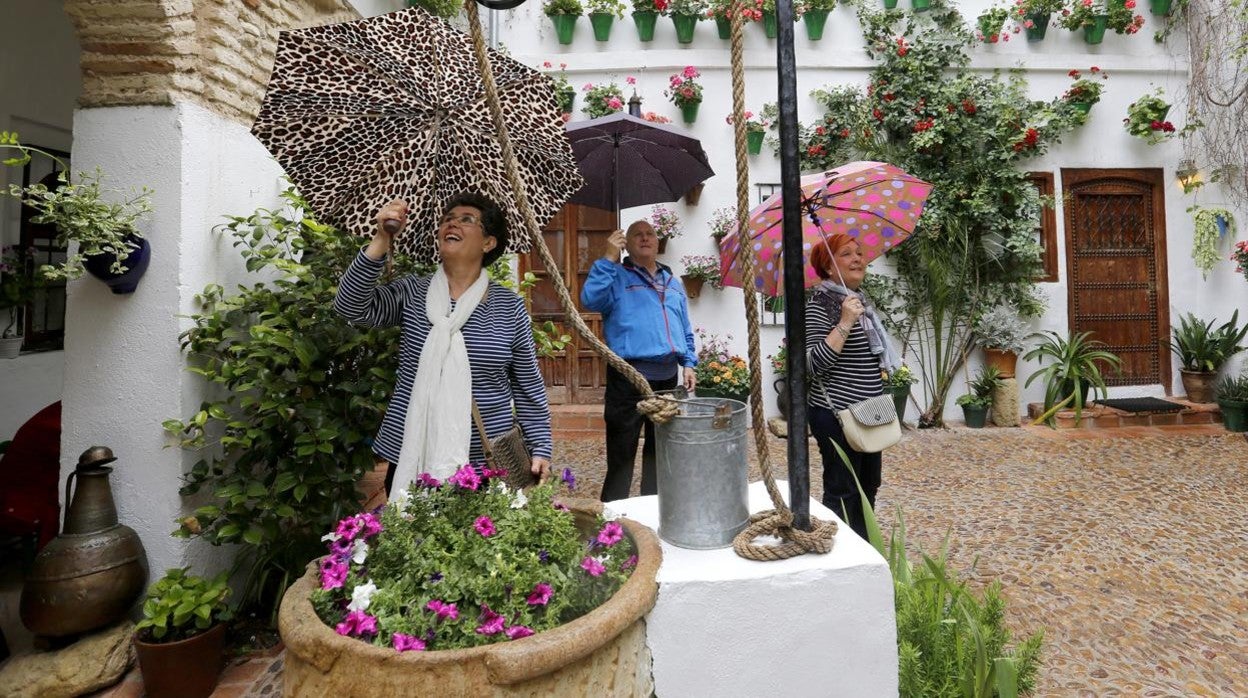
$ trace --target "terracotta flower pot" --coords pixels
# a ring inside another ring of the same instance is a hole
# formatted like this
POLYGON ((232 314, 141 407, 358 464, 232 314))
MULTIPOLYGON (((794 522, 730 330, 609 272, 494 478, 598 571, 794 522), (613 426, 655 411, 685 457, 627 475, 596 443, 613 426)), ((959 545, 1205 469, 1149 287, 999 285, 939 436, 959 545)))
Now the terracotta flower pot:
POLYGON ((684 198, 686 205, 693 206, 697 206, 700 200, 700 196, 704 188, 704 183, 699 183, 685 193, 684 198))
POLYGON ((206 698, 212 694, 224 666, 224 652, 226 625, 219 623, 206 631, 182 641, 166 643, 151 643, 135 638, 135 646, 144 686, 145 695, 149 698, 206 698))
POLYGON ((1001 378, 1011 378, 1015 376, 1017 358, 1017 354, 1011 351, 987 348, 983 348, 987 367, 995 367, 998 371, 1001 378))
POLYGON ((693 277, 685 275, 681 278, 688 298, 698 298, 704 284, 704 279, 697 277, 693 277))
POLYGON ((1181 380, 1185 390, 1188 401, 1195 403, 1208 403, 1213 401, 1213 387, 1217 377, 1217 372, 1198 372, 1181 369, 1181 380))
MULTIPOLYGON (((313 609, 308 596, 319 585, 316 561, 309 565, 307 573, 286 592, 279 611, 279 631, 287 649, 283 675, 285 696, 334 696, 338 698, 363 698, 375 696, 485 695, 492 696, 583 696, 592 687, 614 686, 617 695, 650 696, 652 691, 643 617, 654 605, 657 593, 656 575, 662 556, 657 536, 648 528, 628 519, 619 520, 637 548, 638 562, 632 575, 612 598, 593 611, 562 626, 526 638, 465 649, 401 653, 340 635, 322 622, 313 609)), ((598 502, 569 503, 574 511, 591 512, 598 502)))

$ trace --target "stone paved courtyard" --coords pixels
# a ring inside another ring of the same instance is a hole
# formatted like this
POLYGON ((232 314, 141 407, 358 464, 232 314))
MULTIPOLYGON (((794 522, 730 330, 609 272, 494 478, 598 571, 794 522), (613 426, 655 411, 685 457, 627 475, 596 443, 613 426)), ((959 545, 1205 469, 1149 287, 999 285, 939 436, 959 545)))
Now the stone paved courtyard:
MULTIPOLYGON (((902 443, 887 453, 879 506, 886 531, 902 502, 911 543, 935 552, 948 532, 952 564, 978 585, 998 578, 1004 586, 1008 623, 1020 634, 1043 628, 1047 636, 1036 696, 1248 696, 1248 467, 1248 438, 1211 426, 1073 431, 1041 428, 907 431, 902 443)), ((215 696, 271 696, 280 693, 280 655, 235 662, 215 696)), ((573 467, 584 493, 597 493, 604 470, 604 446, 599 439, 564 439, 556 444, 556 463, 573 467)), ((104 695, 141 696, 136 676, 104 695)), ((784 441, 771 438, 773 458, 784 454, 784 441)), ((818 470, 812 479, 818 496, 818 470)), ((759 479, 756 463, 750 479, 759 479)))

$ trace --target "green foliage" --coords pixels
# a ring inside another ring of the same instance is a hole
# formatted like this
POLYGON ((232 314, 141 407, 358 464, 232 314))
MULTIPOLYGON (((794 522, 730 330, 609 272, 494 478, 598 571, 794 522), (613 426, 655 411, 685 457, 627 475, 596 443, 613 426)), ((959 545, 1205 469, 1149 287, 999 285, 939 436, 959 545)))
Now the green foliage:
POLYGON ((407 0, 408 7, 419 7, 436 16, 446 19, 458 16, 463 8, 463 2, 459 0, 407 0))
POLYGON ((977 39, 989 43, 994 43, 998 41, 1004 25, 1009 16, 1008 10, 1000 6, 995 6, 980 14, 976 21, 978 30, 977 39))
POLYGON ((582 112, 591 119, 602 117, 619 112, 623 109, 625 102, 621 87, 612 81, 607 83, 595 85, 591 83, 586 84, 582 89, 584 93, 582 112))
MULTIPOLYGON (((397 368, 399 329, 365 330, 352 327, 332 310, 338 281, 360 249, 361 242, 305 216, 306 206, 294 191, 285 192, 286 210, 261 209, 249 216, 232 216, 222 229, 232 237, 249 271, 263 276, 229 296, 220 285, 210 285, 197 297, 203 311, 190 316, 193 326, 181 335, 181 346, 190 356, 190 369, 214 386, 211 398, 186 420, 168 420, 164 429, 178 436, 183 448, 204 450, 204 458, 193 466, 180 493, 187 497, 205 489, 212 499, 182 523, 178 535, 199 536, 215 545, 242 544, 239 565, 250 565, 242 602, 250 610, 275 614, 282 592, 318 553, 320 533, 358 505, 357 480, 375 464, 367 444, 379 426, 397 368)), ((398 274, 418 271, 400 257, 394 267, 398 274)))
POLYGON ((1222 401, 1235 402, 1248 402, 1248 370, 1238 376, 1226 376, 1215 385, 1215 398, 1222 401))
POLYGON ((982 347, 1018 353, 1024 350, 1026 340, 1030 334, 1029 326, 1015 309, 1006 305, 997 305, 975 317, 974 330, 977 341, 982 347))
POLYGON ((890 387, 908 387, 918 381, 909 367, 903 364, 894 371, 883 378, 883 385, 890 387))
POLYGON ((1025 383, 1025 388, 1038 378, 1043 377, 1045 382, 1045 414, 1040 418, 1052 424, 1052 415, 1068 404, 1074 404, 1076 423, 1081 420, 1082 409, 1088 397, 1088 390, 1099 390, 1104 398, 1107 394, 1103 370, 1110 368, 1120 373, 1122 360, 1111 352, 1100 349, 1103 343, 1088 339, 1092 332, 1084 332, 1073 335, 1068 341, 1055 332, 1049 331, 1039 345, 1023 356, 1024 360, 1051 361, 1049 365, 1032 374, 1025 383))
POLYGON ((582 3, 578 0, 546 0, 543 5, 543 12, 548 16, 563 15, 580 16, 585 12, 582 3))
POLYGON ((1120 34, 1135 34, 1143 27, 1145 20, 1143 16, 1134 12, 1137 0, 1068 0, 1065 8, 1057 20, 1059 25, 1072 31, 1080 30, 1085 26, 1093 25, 1097 17, 1106 17, 1106 27, 1120 34))
POLYGON ((1214 321, 1203 322, 1191 313, 1184 314, 1180 319, 1180 326, 1172 329, 1171 348, 1184 370, 1202 372, 1217 372, 1234 355, 1246 348, 1240 344, 1248 334, 1248 324, 1241 328, 1237 327, 1238 309, 1229 321, 1214 329, 1214 321))
POLYGON ((955 403, 961 406, 986 407, 991 406, 993 399, 992 394, 995 389, 1001 385, 1000 372, 996 367, 984 366, 979 370, 974 379, 967 382, 971 392, 960 396, 955 403))
POLYGON ((150 587, 142 608, 143 617, 136 625, 136 631, 141 639, 147 642, 175 642, 187 639, 211 628, 219 622, 227 620, 231 617, 228 601, 231 592, 227 580, 227 573, 223 572, 210 580, 186 573, 189 568, 173 568, 150 587))
MULTIPOLYGON (((859 490, 869 542, 889 563, 894 585, 899 661, 899 695, 905 698, 1009 698, 1033 693, 1044 635, 1042 629, 1015 644, 1004 620, 1004 602, 1000 594, 1000 584, 996 580, 978 594, 970 589, 948 562, 948 536, 937 557, 918 551, 921 564, 915 566, 909 559, 904 514, 899 508, 897 523, 886 542, 874 512, 853 471, 849 469, 859 490)), ((847 459, 837 446, 838 453, 848 468, 847 459)))
POLYGON ((384 647, 394 646, 396 633, 420 639, 425 649, 438 650, 471 647, 507 640, 516 626, 535 632, 551 629, 586 614, 610 598, 626 581, 635 563, 635 548, 618 523, 572 513, 554 503, 555 483, 536 486, 522 493, 510 489, 493 477, 479 485, 469 465, 443 483, 430 479, 414 484, 383 509, 379 523, 366 513, 340 523, 329 546, 331 554, 321 562, 321 588, 312 593, 312 604, 325 624, 335 627, 348 620, 349 611, 358 611, 376 620, 376 633, 348 633, 384 647), (489 612, 501 615, 506 623, 482 630, 489 612), (453 604, 457 613, 438 618, 436 607, 453 604))
POLYGON ((1165 120, 1171 105, 1161 98, 1162 90, 1158 87, 1154 93, 1142 96, 1127 107, 1127 116, 1124 120, 1124 128, 1132 135, 1143 139, 1150 145, 1155 145, 1164 141, 1176 134, 1182 135, 1193 129, 1187 128, 1177 132, 1172 122, 1165 120))
POLYGON ((706 0, 668 0, 664 13, 669 16, 678 15, 693 16, 700 19, 705 13, 707 6, 706 0))
POLYGON ((729 345, 732 335, 722 336, 707 332, 701 328, 695 328, 698 347, 697 364, 694 368, 697 386, 701 389, 709 389, 725 394, 740 394, 748 392, 750 388, 750 376, 749 369, 744 359, 730 353, 729 345))
POLYGON ((1225 227, 1225 236, 1232 240, 1235 236, 1234 216, 1226 208, 1214 208, 1192 207, 1187 210, 1194 211, 1194 231, 1192 256, 1195 267, 1200 270, 1204 278, 1221 257, 1218 246, 1224 234, 1223 227, 1225 227))
POLYGON ((624 14, 625 6, 620 0, 586 0, 585 6, 587 13, 595 13, 612 15, 618 18, 622 18, 624 14))
POLYGON ((138 220, 151 212, 151 190, 144 188, 119 202, 106 201, 101 187, 102 173, 98 168, 94 173, 80 172, 76 181, 70 182, 64 161, 42 150, 21 145, 15 132, 0 132, 0 147, 16 150, 19 154, 2 162, 8 166, 21 166, 30 160, 32 153, 40 154, 58 163, 62 168, 58 177, 59 185, 51 190, 40 182, 23 187, 10 183, 8 194, 39 212, 30 219, 35 223, 51 225, 58 231, 52 246, 65 248, 71 240, 79 245, 77 252, 58 265, 42 265, 39 275, 48 280, 70 280, 80 278, 85 270, 83 262, 88 257, 106 253, 116 256, 110 268, 114 274, 124 273, 127 269, 124 263, 132 251, 131 240, 143 237, 136 227, 138 220))
POLYGON ((6 311, 7 321, 0 315, 0 322, 4 323, 0 333, 0 337, 6 338, 20 334, 19 318, 21 310, 34 299, 36 290, 42 286, 42 277, 30 273, 33 262, 31 249, 14 246, 4 246, 0 251, 0 310, 6 311))

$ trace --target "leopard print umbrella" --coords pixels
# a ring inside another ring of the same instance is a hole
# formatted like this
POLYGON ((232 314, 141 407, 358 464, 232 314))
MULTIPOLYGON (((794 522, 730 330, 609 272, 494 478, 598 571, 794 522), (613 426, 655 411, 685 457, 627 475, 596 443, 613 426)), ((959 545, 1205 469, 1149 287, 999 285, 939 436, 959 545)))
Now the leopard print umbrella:
MULTIPOLYGON (((510 252, 525 252, 530 246, 524 218, 514 203, 469 37, 418 7, 363 20, 281 33, 267 93, 251 131, 279 162, 322 221, 354 234, 372 237, 377 210, 397 197, 410 203, 410 231, 395 240, 399 250, 422 262, 437 262, 436 223, 447 200, 464 191, 484 194, 503 207, 508 221, 510 252)), ((529 202, 539 222, 547 222, 583 184, 568 140, 551 81, 544 74, 491 50, 489 54, 529 202)))

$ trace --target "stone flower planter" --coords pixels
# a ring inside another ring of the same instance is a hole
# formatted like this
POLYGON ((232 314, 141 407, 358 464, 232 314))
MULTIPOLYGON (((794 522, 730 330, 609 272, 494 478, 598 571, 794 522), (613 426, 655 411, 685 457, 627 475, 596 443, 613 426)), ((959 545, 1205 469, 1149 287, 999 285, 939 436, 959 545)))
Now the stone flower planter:
MULTIPOLYGON (((279 610, 279 630, 286 648, 283 695, 288 696, 333 696, 337 698, 388 696, 468 695, 475 696, 652 696, 651 659, 646 644, 644 615, 654 606, 657 594, 656 574, 662 558, 658 539, 653 530, 627 519, 619 519, 637 548, 638 562, 633 574, 613 597, 594 611, 562 626, 526 638, 467 649, 403 653, 339 635, 315 614, 308 596, 318 585, 316 561, 287 592, 279 610)), ((587 511, 597 503, 569 504, 576 510, 587 511)))

